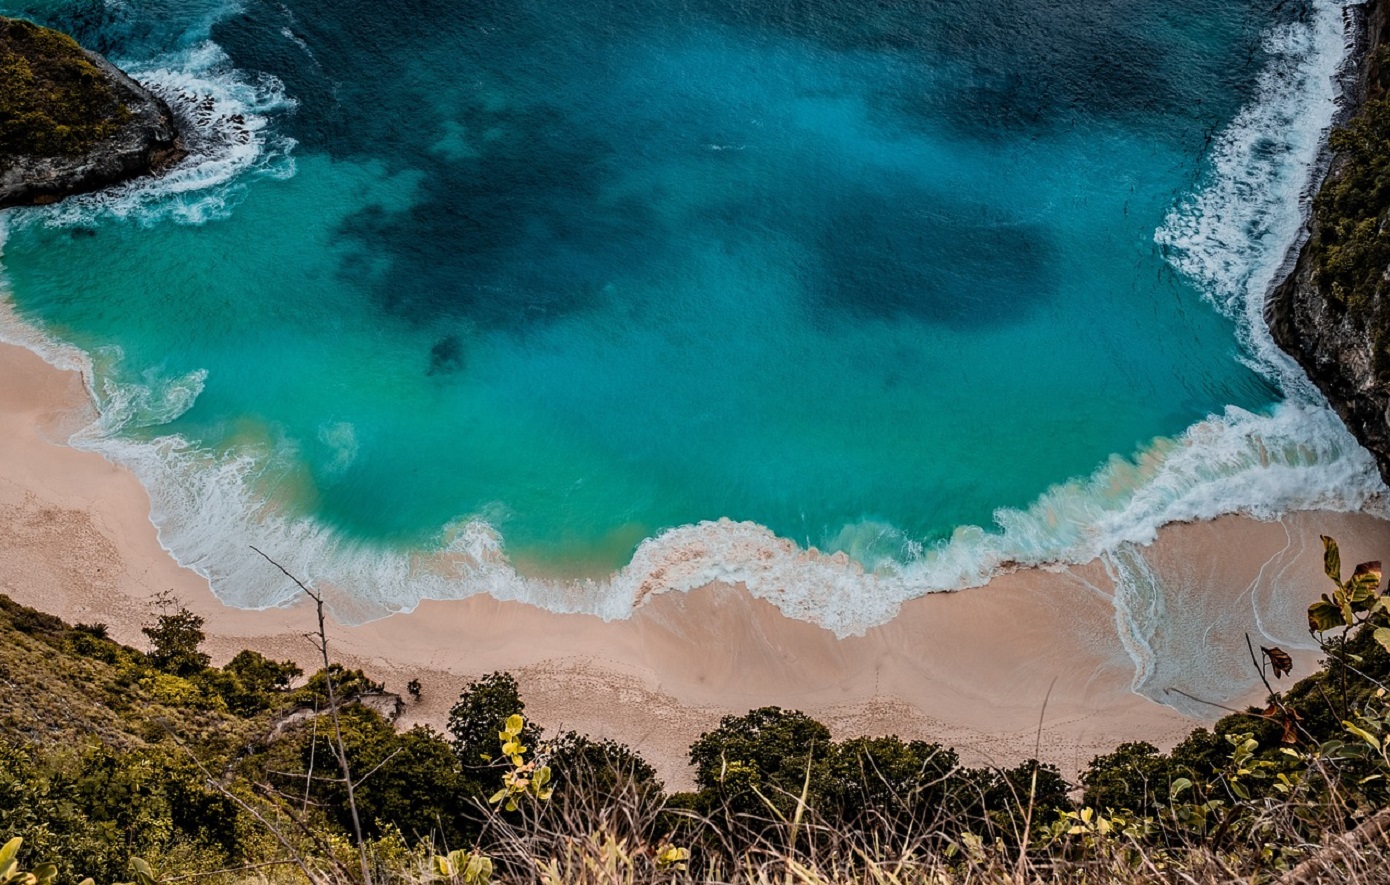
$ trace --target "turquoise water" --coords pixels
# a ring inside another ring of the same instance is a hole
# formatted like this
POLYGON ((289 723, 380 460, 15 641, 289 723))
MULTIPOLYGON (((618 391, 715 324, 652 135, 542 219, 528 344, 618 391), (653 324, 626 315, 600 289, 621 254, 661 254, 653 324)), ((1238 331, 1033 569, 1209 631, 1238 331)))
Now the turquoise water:
MULTIPOLYGON (((496 565, 554 579, 605 576, 628 565, 644 540, 722 517, 753 523, 800 547, 843 552, 870 571, 895 576, 973 544, 997 554, 920 585, 967 584, 1004 560, 1059 557, 1152 487, 1194 422, 1274 422, 1288 393, 1220 286, 1249 278, 1297 220, 1298 155, 1278 166, 1284 132, 1259 133, 1251 164, 1273 157, 1271 219, 1236 222, 1243 249, 1223 265, 1191 195, 1212 192, 1229 134, 1253 105, 1321 97, 1341 49, 1336 5, 1255 0, 967 0, 927 3, 537 0, 408 4, 127 0, 118 4, 0 2, 0 8, 66 28, 151 81, 197 132, 194 156, 171 181, 12 217, 2 259, 14 305, 22 319, 90 355, 106 423, 87 440, 143 470, 167 545, 244 605, 269 603, 217 549, 272 534, 283 547, 315 539, 306 568, 346 585, 373 556, 402 586, 359 590, 390 607, 430 594, 499 590, 497 574, 469 583, 469 568, 496 565), (408 588, 423 552, 466 551, 468 567, 450 566, 455 590, 408 588), (1311 86, 1276 87, 1304 68, 1311 86)), ((1317 441, 1244 441, 1240 454, 1172 494, 1277 462, 1312 468, 1358 456, 1315 419, 1317 441)), ((1354 499, 1359 460, 1323 485, 1354 499)), ((1266 489, 1226 506, 1286 505, 1266 489)), ((702 574, 744 574, 733 561, 710 564, 702 574)))

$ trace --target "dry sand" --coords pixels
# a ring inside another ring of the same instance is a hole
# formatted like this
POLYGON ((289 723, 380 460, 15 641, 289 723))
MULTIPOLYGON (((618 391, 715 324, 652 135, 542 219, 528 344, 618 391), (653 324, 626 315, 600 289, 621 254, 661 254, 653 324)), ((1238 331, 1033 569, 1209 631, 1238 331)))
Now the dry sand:
MULTIPOLYGON (((1142 557, 1156 583, 1133 582, 1121 605, 1157 626, 1140 634, 1155 662, 1138 682, 1149 696, 1176 701, 1192 718, 1134 691, 1136 665, 1123 640, 1111 575, 1121 560, 1053 571, 1029 569, 999 578, 984 588, 911 600, 890 623, 842 640, 727 585, 652 597, 627 621, 609 622, 485 598, 423 603, 416 611, 357 626, 331 625, 333 654, 401 691, 411 677, 423 683, 422 701, 408 707, 403 720, 441 726, 465 681, 496 669, 518 676, 529 714, 545 724, 623 740, 640 748, 673 787, 689 785, 685 747, 722 715, 768 704, 799 708, 829 723, 838 736, 891 733, 953 744, 968 762, 1014 763, 1036 752, 1071 774, 1119 741, 1145 739, 1166 747, 1222 711, 1191 697, 1237 706, 1259 699, 1243 635, 1297 650, 1302 673, 1312 664, 1302 611, 1321 586, 1319 531, 1339 537, 1348 563, 1390 554, 1390 524, 1364 515, 1304 513, 1268 524, 1239 516, 1167 528, 1142 557)), ((94 454, 65 447, 63 440, 93 417, 79 376, 50 367, 26 349, 0 344, 0 593, 72 621, 107 623, 116 639, 141 646, 153 594, 170 589, 207 621, 208 649, 219 663, 245 647, 312 665, 307 606, 253 613, 222 605, 199 575, 179 566, 159 544, 145 492, 133 475, 94 454)))

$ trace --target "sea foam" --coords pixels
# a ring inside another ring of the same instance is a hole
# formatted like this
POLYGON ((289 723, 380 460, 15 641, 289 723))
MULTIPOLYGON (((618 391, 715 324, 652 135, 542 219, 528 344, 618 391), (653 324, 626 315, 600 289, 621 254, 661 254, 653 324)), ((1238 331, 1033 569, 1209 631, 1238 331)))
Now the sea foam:
POLYGON ((217 44, 208 40, 147 62, 116 60, 124 69, 149 90, 166 101, 177 118, 187 157, 157 178, 134 180, 101 192, 74 197, 40 213, 44 224, 59 226, 85 223, 104 216, 150 225, 166 220, 196 225, 229 214, 250 177, 257 175, 284 178, 294 174, 293 139, 274 133, 268 124, 271 115, 294 107, 279 79, 268 76, 249 78, 235 68, 217 44))
MULTIPOLYGON (((413 607, 424 599, 458 598, 482 593, 559 610, 622 619, 655 592, 687 591, 714 581, 741 583, 791 616, 817 622, 843 637, 891 619, 905 600, 928 593, 980 585, 1014 567, 1088 562, 1106 554, 1117 584, 1117 624, 1136 658, 1136 687, 1149 683, 1154 666, 1143 648, 1153 628, 1151 589, 1142 587, 1133 552, 1153 540, 1162 525, 1238 512, 1269 520, 1299 508, 1386 513, 1386 492, 1373 463, 1292 362, 1275 348, 1261 319, 1262 301, 1300 227, 1337 97, 1337 75, 1348 49, 1340 3, 1322 2, 1306 22, 1280 27, 1267 35, 1268 62, 1254 99, 1213 143, 1208 171, 1193 193, 1178 202, 1155 238, 1176 268, 1197 282, 1217 309, 1236 319, 1248 361, 1283 388, 1288 398, 1264 415, 1229 406, 1172 439, 1158 439, 1131 458, 1114 457, 1090 476, 1055 485, 1027 509, 1000 509, 992 527, 964 526, 939 544, 912 544, 907 562, 884 561, 868 572, 846 555, 803 548, 759 525, 720 520, 673 528, 639 544, 630 564, 605 581, 557 581, 523 577, 511 566, 502 536, 480 519, 443 527, 435 551, 404 553, 351 542, 329 527, 295 513, 274 491, 288 454, 250 446, 227 455, 203 451, 175 434, 137 441, 121 431, 169 420, 192 404, 203 381, 197 373, 126 386, 97 382, 85 356, 24 328, 10 311, 0 335, 36 349, 58 365, 83 371, 102 415, 71 442, 134 470, 149 491, 161 543, 183 564, 206 576, 225 602, 254 609, 289 604, 296 594, 279 573, 245 551, 253 543, 293 572, 333 591, 340 615, 358 621, 413 607)), ((199 149, 173 176, 36 213, 46 224, 67 224, 104 212, 149 223, 166 219, 195 224, 232 210, 236 190, 248 173, 291 174, 290 144, 267 133, 266 114, 289 103, 276 81, 244 79, 213 44, 203 43, 178 58, 135 71, 194 121, 199 149)), ((350 427, 323 430, 350 452, 350 427)))

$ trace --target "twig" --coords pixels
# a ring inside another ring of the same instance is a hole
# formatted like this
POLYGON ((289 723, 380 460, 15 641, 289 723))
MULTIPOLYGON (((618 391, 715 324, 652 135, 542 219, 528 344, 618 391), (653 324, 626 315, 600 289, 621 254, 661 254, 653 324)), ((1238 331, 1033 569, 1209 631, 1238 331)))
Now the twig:
POLYGON ((1252 640, 1247 632, 1245 637, 1252 660, 1262 682, 1269 693, 1269 699, 1273 705, 1277 707, 1283 715, 1285 723, 1292 723, 1297 730, 1303 733, 1304 737, 1312 744, 1317 744, 1318 742, 1315 736, 1301 725, 1301 721, 1295 713, 1287 708, 1279 694, 1272 687, 1265 674, 1263 663, 1256 657, 1252 640))
POLYGON ((370 866, 356 802, 354 785, 343 739, 336 694, 331 673, 323 597, 254 545, 250 545, 251 549, 275 567, 298 586, 315 603, 317 620, 317 644, 321 654, 332 722, 334 727, 334 748, 345 785, 361 866, 364 885, 372 885, 370 866))
POLYGON ((1038 773, 1041 765, 1040 758, 1041 738, 1046 710, 1058 677, 1054 677, 1045 696, 1040 713, 1035 742, 1035 749, 1028 805, 1025 816, 1023 837, 1020 841, 1018 862, 1015 874, 1017 880, 1021 882, 1026 867, 1028 846, 1031 835, 1031 822, 1035 807, 1038 773))
POLYGON ((1322 881, 1343 882, 1343 876, 1335 871, 1335 866, 1346 862, 1356 855, 1366 853, 1373 861, 1380 856, 1375 851, 1377 842, 1384 843, 1390 831, 1390 809, 1383 809, 1351 831, 1335 838, 1332 842, 1301 863, 1279 880, 1280 885, 1305 885, 1322 881))
POLYGON ((311 722, 311 735, 309 760, 305 780, 305 793, 301 813, 306 813, 310 799, 311 785, 316 758, 317 738, 318 706, 316 698, 314 704, 314 715, 311 722))
POLYGON ((1257 716, 1260 714, 1252 714, 1245 710, 1235 709, 1220 703, 1201 698, 1176 688, 1168 687, 1164 691, 1181 695, 1191 700, 1217 708, 1233 714, 1257 716))
POLYGON ((385 758, 380 761, 370 770, 359 779, 356 782, 354 786, 360 787, 366 780, 388 763, 397 755, 402 752, 402 748, 398 748, 385 758))

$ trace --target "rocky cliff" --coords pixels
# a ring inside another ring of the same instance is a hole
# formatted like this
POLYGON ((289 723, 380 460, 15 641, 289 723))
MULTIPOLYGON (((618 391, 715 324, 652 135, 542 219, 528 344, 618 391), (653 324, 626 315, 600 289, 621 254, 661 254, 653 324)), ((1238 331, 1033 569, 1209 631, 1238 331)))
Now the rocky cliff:
POLYGON ((81 48, 69 37, 25 21, 0 17, 0 208, 57 202, 67 196, 102 189, 130 179, 160 172, 184 156, 173 114, 164 102, 99 55, 81 48))
POLYGON ((1266 305, 1266 318, 1277 343, 1303 367, 1361 443, 1375 456, 1382 476, 1390 483, 1390 99, 1386 94, 1390 39, 1390 0, 1374 0, 1349 10, 1357 19, 1356 65, 1346 73, 1339 127, 1330 138, 1330 162, 1290 273, 1271 293, 1266 305))

